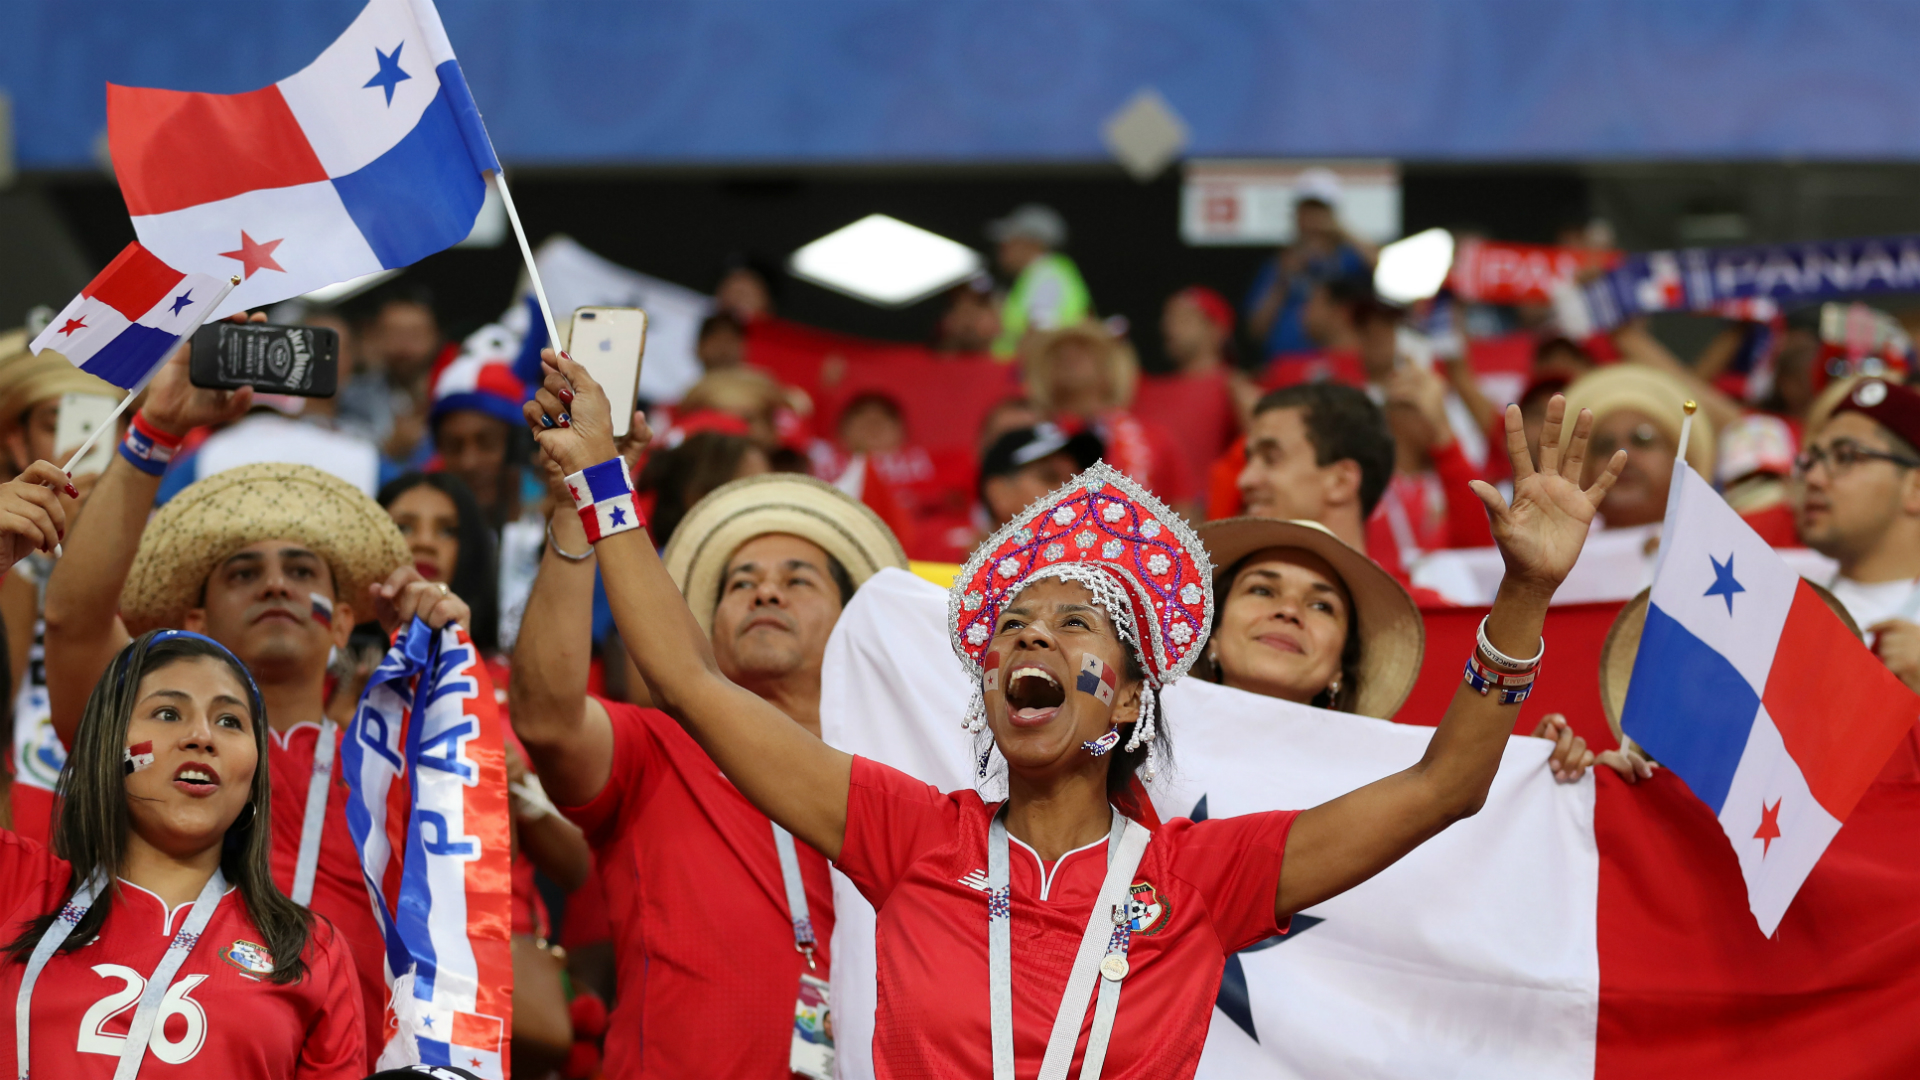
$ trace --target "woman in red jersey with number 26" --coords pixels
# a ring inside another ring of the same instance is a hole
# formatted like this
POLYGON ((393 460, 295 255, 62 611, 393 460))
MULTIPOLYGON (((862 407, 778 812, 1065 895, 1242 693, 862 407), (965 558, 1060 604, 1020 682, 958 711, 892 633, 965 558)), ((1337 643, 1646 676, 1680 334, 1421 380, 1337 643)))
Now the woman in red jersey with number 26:
POLYGON ((16 1006, 0 1050, 21 1077, 73 1080, 190 1077, 355 1080, 364 1075, 366 1057, 360 995, 350 956, 330 925, 283 895, 271 879, 266 720, 259 692, 245 667, 222 645, 196 633, 157 629, 123 647, 91 693, 59 784, 60 810, 52 851, 2 830, 0 841, 0 994, 16 1006))
POLYGON ((578 364, 550 354, 542 388, 525 411, 542 448, 563 468, 595 546, 621 635, 660 706, 680 722, 751 801, 843 870, 877 908, 878 1002, 872 1058, 879 1077, 1187 1078, 1195 1072, 1226 954, 1285 930, 1291 915, 1363 882, 1483 803, 1545 647, 1540 632, 1551 595, 1576 561, 1596 507, 1623 465, 1618 454, 1589 490, 1578 487, 1592 419, 1583 412, 1565 454, 1557 448, 1566 404, 1554 399, 1536 468, 1514 408, 1505 426, 1516 479, 1512 502, 1478 482, 1507 571, 1458 690, 1419 764, 1309 810, 1155 823, 1134 781, 1164 754, 1157 692, 1202 654, 1214 606, 1207 555, 1187 524, 1125 475, 1098 464, 1026 510, 978 549, 953 584, 949 622, 956 653, 979 683, 963 721, 978 737, 982 778, 1004 766, 1008 799, 988 804, 974 790, 942 793, 895 770, 833 749, 718 673, 706 639, 638 524, 625 471, 614 449, 607 399, 578 364))

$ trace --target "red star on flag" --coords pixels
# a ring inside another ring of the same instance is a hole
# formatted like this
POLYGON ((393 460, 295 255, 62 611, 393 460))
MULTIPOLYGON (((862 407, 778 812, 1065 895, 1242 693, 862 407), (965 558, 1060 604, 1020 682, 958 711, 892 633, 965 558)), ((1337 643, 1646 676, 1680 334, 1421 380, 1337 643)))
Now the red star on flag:
POLYGON ((272 256, 284 239, 276 239, 257 243, 243 229, 241 245, 238 250, 220 253, 222 257, 233 258, 243 263, 243 277, 249 279, 257 270, 268 269, 278 272, 285 272, 272 256))
POLYGON ((575 501, 577 505, 578 499, 578 494, 577 487, 569 483, 568 488, 570 495, 575 501))
POLYGON ((1772 807, 1767 807, 1763 802, 1762 821, 1753 838, 1763 839, 1763 860, 1770 849, 1771 840, 1782 835, 1777 823, 1777 819, 1782 800, 1777 798, 1772 807))
POLYGON ((475 1057, 470 1057, 470 1064, 476 1069, 480 1068, 483 1064, 482 1060, 475 1057))
POLYGON ((59 332, 65 335, 70 335, 75 331, 86 327, 83 319, 69 319, 59 332))

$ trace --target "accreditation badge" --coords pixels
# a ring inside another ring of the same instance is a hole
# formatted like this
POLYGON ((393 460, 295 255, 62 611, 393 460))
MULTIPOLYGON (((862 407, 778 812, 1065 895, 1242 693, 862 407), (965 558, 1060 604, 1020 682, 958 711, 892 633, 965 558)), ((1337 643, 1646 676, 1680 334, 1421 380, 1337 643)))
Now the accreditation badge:
POLYGON ((792 1072, 813 1080, 834 1080, 834 1045, 829 1027, 830 995, 828 982, 802 973, 797 997, 789 1064, 792 1072))

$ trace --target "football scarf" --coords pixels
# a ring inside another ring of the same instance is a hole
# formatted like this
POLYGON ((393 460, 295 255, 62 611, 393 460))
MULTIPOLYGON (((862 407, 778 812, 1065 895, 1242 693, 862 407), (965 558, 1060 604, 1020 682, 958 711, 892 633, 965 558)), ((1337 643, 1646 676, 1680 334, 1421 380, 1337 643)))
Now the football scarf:
POLYGON ((1627 255, 1618 267, 1579 290, 1577 296, 1593 326, 1606 330, 1645 313, 1664 311, 1722 311, 1731 302, 1767 299, 1786 307, 1846 296, 1920 289, 1920 236, 1908 235, 1846 240, 1719 249, 1688 249, 1627 255))
POLYGON ((379 1070, 418 1064, 456 1066, 492 1080, 503 1078, 509 1051, 511 999, 509 820, 502 722, 490 678, 466 630, 453 625, 436 632, 417 619, 396 640, 369 682, 340 749, 349 792, 347 820, 386 945, 386 976, 392 992, 384 1025, 391 1034, 377 1061, 379 1070))

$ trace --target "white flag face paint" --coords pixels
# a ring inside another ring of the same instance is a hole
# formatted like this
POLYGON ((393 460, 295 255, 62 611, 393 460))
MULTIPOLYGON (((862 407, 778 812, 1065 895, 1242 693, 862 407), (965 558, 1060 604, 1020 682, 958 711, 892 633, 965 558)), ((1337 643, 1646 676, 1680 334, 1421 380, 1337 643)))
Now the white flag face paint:
MULTIPOLYGON (((1593 1076, 1599 988, 1596 913, 1599 868, 1592 827, 1593 783, 1555 784, 1545 768, 1548 742, 1513 738, 1484 810, 1430 841, 1378 877, 1296 919, 1292 934, 1231 957, 1200 1067, 1200 1077, 1568 1078, 1593 1076)), ((1227 815, 1315 805, 1415 763, 1433 729, 1334 714, 1188 679, 1162 695, 1174 747, 1173 765, 1150 790, 1162 817, 1227 815)), ((835 747, 874 758, 948 791, 973 783, 971 738, 958 728, 971 690, 947 643, 944 591, 904 572, 888 570, 869 579, 842 616, 827 649, 822 702, 823 735, 835 747)), ((836 872, 833 992, 843 1080, 873 1076, 870 1051, 875 993, 872 907, 836 872)))

